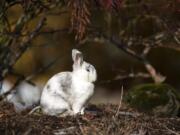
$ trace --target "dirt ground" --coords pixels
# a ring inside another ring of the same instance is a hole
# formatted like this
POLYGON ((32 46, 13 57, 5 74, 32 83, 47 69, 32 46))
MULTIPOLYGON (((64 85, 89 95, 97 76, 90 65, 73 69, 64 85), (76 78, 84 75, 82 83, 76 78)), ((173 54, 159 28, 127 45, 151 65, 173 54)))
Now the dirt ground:
POLYGON ((132 109, 126 107, 122 107, 119 109, 118 105, 109 105, 111 104, 103 105, 94 106, 96 105, 90 105, 85 115, 83 116, 71 117, 67 117, 63 118, 61 117, 49 116, 37 114, 33 114, 29 115, 28 113, 29 111, 22 112, 21 114, 18 114, 13 111, 12 105, 5 103, 1 103, 0 114, 0 135, 59 135, 67 135, 65 134, 72 135, 180 135, 180 118, 175 117, 171 118, 151 116, 140 113, 132 109))

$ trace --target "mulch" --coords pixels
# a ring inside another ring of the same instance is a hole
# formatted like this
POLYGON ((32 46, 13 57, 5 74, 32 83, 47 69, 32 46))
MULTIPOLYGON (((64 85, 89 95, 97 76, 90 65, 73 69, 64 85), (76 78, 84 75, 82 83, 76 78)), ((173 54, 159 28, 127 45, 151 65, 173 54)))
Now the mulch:
POLYGON ((21 113, 16 113, 13 109, 12 105, 5 103, 0 103, 0 135, 180 135, 180 117, 162 117, 152 116, 145 114, 139 112, 127 107, 123 107, 118 110, 118 105, 109 105, 111 104, 103 105, 90 105, 86 113, 82 116, 70 117, 71 116, 65 117, 60 117, 50 116, 39 114, 28 114, 29 110, 21 113))

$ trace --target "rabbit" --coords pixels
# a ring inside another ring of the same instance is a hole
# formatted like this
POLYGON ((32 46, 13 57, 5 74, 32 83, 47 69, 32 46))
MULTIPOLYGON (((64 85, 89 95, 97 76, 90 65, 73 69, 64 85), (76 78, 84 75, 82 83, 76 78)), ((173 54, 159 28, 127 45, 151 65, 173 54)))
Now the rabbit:
MULTIPOLYGON (((32 84, 31 83, 26 81, 22 81, 14 88, 10 94, 9 93, 5 99, 5 101, 6 101, 13 104, 16 112, 20 112, 26 109, 33 107, 35 105, 39 104, 40 100, 40 98, 42 90, 36 86, 32 84)), ((12 84, 10 83, 6 80, 4 80, 2 84, 2 88, 0 92, 0 96, 1 95, 7 92, 12 89, 12 84)))
POLYGON ((83 56, 81 52, 76 49, 73 49, 72 52, 73 67, 73 71, 71 72, 63 72, 55 74, 52 78, 49 79, 43 90, 40 102, 40 105, 43 112, 44 113, 48 115, 62 116, 63 114, 64 116, 71 115, 84 114, 84 110, 87 103, 92 96, 94 92, 94 82, 95 82, 97 78, 97 74, 96 70, 94 66, 84 61, 83 60, 83 56))

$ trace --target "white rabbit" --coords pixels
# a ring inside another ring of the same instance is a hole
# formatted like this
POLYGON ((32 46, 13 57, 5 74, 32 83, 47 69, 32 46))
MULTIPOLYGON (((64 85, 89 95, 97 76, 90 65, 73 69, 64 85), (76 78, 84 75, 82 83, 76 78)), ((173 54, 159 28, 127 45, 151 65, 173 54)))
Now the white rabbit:
POLYGON ((97 74, 95 68, 90 64, 84 61, 83 62, 83 57, 81 52, 73 48, 72 53, 72 58, 74 63, 73 66, 73 71, 71 72, 62 72, 55 75, 48 81, 43 90, 40 103, 42 109, 45 114, 52 115, 57 115, 62 114, 69 115, 84 114, 84 109, 87 103, 92 96, 94 92, 94 86, 93 82, 95 82, 97 77, 97 74))
MULTIPOLYGON (((30 82, 23 81, 21 82, 20 83, 20 84, 16 86, 14 90, 9 94, 7 96, 5 100, 8 102, 12 103, 13 104, 16 111, 17 112, 19 112, 28 108, 30 108, 39 103, 41 94, 42 91, 36 86, 33 86, 35 85, 28 83, 30 82)), ((6 80, 4 80, 2 84, 2 88, 0 92, 0 96, 1 95, 8 91, 12 88, 12 84, 11 84, 6 80)))

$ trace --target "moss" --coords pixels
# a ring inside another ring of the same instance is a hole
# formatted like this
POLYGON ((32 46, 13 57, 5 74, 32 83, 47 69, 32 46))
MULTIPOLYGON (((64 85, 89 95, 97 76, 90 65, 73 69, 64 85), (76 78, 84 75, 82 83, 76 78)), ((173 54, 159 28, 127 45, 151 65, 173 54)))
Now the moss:
POLYGON ((180 104, 180 97, 178 93, 174 88, 167 84, 142 84, 144 85, 139 85, 134 87, 131 89, 130 90, 125 99, 127 103, 131 106, 136 108, 141 111, 152 113, 160 114, 177 115, 178 113, 179 108, 180 104))

